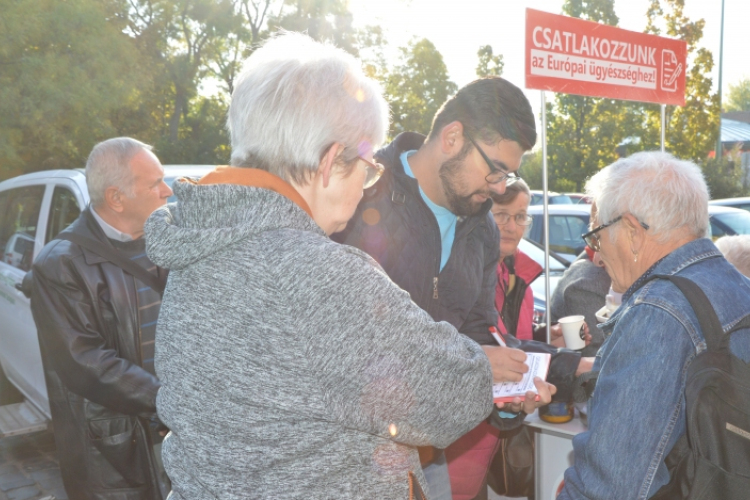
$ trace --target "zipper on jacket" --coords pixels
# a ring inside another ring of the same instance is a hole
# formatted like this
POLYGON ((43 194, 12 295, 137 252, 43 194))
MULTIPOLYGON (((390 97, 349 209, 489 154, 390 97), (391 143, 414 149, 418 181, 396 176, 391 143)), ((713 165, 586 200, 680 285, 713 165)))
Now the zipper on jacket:
POLYGON ((433 280, 433 299, 437 299, 439 298, 438 291, 438 277, 434 277, 433 280))

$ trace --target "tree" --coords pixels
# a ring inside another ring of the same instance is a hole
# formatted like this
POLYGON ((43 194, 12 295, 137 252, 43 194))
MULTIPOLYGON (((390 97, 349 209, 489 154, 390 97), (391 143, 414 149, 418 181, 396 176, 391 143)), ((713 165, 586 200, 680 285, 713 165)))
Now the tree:
MULTIPOLYGON (((551 189, 565 191, 573 189, 580 192, 586 179, 617 158, 616 148, 633 128, 633 122, 637 120, 637 114, 631 111, 627 104, 616 100, 563 94, 558 94, 555 98, 554 104, 548 104, 547 109, 550 117, 548 129, 549 185, 551 189)), ((614 12, 613 0, 566 0, 563 6, 563 12, 568 15, 594 21, 614 25, 618 24, 618 19, 614 12)))
POLYGON ((743 111, 747 112, 750 111, 750 78, 744 78, 735 85, 729 85, 729 91, 727 97, 727 103, 725 108, 727 112, 736 111, 743 111))
POLYGON ((0 0, 0 137, 0 178, 6 178, 23 172, 54 168, 82 167, 88 153, 96 142, 118 134, 118 129, 112 118, 117 112, 134 106, 144 85, 138 72, 138 54, 129 37, 123 33, 124 25, 121 13, 113 3, 96 0, 19 2, 14 0, 0 0))
POLYGON ((385 85, 386 98, 391 105, 392 121, 390 132, 391 138, 404 131, 414 131, 427 134, 431 127, 432 120, 441 105, 458 90, 457 85, 449 79, 447 70, 441 54, 428 39, 411 40, 407 47, 400 48, 400 62, 386 78, 385 85))
POLYGON ((531 190, 541 190, 543 187, 543 183, 542 170, 543 166, 542 149, 536 149, 523 155, 520 167, 518 171, 519 175, 528 185, 531 190))
MULTIPOLYGON (((711 94, 712 79, 708 76, 714 65, 712 53, 698 44, 702 38, 705 20, 692 21, 684 15, 684 0, 651 0, 647 15, 648 21, 646 32, 659 35, 663 28, 668 36, 679 38, 687 43, 688 53, 688 70, 686 76, 686 102, 684 107, 667 106, 666 149, 676 156, 700 162, 706 159, 709 152, 714 149, 718 138, 719 122, 719 106, 717 93, 711 94)), ((651 132, 644 134, 643 148, 656 148, 659 143, 658 136, 660 128, 660 110, 658 105, 643 106, 647 114, 646 129, 651 132)))
POLYGON ((305 32, 312 38, 319 41, 332 41, 336 46, 358 56, 357 37, 358 31, 352 27, 353 16, 348 9, 348 2, 344 0, 284 0, 280 13, 269 20, 269 31, 274 32, 281 28, 290 31, 305 32))
POLYGON ((476 73, 478 77, 495 76, 501 76, 503 71, 504 66, 503 55, 501 54, 494 55, 491 45, 484 45, 479 48, 477 53, 478 59, 478 64, 476 68, 476 73))
POLYGON ((732 198, 746 195, 746 191, 743 187, 742 182, 742 169, 726 156, 724 156, 720 159, 712 158, 704 161, 703 165, 701 165, 706 182, 708 186, 710 195, 712 199, 732 198))
POLYGON ((196 96, 200 82, 209 74, 209 65, 211 61, 222 57, 226 48, 225 41, 242 28, 236 5, 229 0, 131 0, 130 30, 138 38, 142 38, 144 51, 151 56, 152 67, 160 70, 167 80, 162 88, 170 102, 168 121, 168 137, 171 142, 176 143, 181 122, 188 114, 189 101, 196 96))

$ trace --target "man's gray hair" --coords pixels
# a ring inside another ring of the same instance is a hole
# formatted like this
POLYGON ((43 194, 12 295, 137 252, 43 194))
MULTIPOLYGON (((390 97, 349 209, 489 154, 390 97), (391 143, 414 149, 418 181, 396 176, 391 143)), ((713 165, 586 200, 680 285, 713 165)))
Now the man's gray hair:
POLYGON ((389 123, 389 110, 378 84, 364 75, 359 61, 345 51, 315 41, 300 33, 283 33, 272 38, 250 56, 235 84, 229 109, 228 124, 232 144, 231 164, 235 166, 259 168, 270 172, 288 181, 304 184, 317 169, 324 154, 336 142, 346 146, 341 159, 347 164, 383 142, 389 123))
POLYGON ((709 192, 700 168, 692 162, 680 160, 669 154, 658 152, 641 152, 619 160, 601 170, 586 183, 585 191, 597 206, 597 219, 600 224, 609 222, 621 215, 629 213, 641 222, 649 225, 651 232, 656 235, 659 242, 665 242, 676 234, 693 236, 697 238, 704 237, 707 232, 709 223, 708 210, 709 192))
POLYGON ((110 187, 115 187, 131 199, 134 195, 134 180, 130 166, 131 159, 142 150, 151 150, 152 146, 128 137, 119 137, 106 140, 97 144, 91 151, 86 164, 86 178, 91 206, 97 207, 102 206, 105 200, 105 190, 110 187))
POLYGON ((730 236, 724 236, 716 240, 715 244, 729 262, 735 266, 740 273, 747 277, 750 277, 750 235, 734 235, 730 236))

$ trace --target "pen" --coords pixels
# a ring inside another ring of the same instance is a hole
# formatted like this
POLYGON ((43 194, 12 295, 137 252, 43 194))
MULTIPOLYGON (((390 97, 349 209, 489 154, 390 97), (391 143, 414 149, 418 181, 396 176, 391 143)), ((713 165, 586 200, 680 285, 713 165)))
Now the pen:
POLYGON ((499 345, 503 347, 507 347, 507 345, 506 344, 497 330, 494 326, 490 326, 489 331, 499 345))

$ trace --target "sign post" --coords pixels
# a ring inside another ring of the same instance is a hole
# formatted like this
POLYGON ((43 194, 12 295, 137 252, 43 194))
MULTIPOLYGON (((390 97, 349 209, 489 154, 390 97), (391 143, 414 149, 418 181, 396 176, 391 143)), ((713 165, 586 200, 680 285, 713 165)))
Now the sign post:
POLYGON ((588 96, 656 103, 661 104, 661 150, 665 150, 665 105, 685 105, 685 78, 687 66, 687 44, 683 41, 625 30, 611 26, 527 8, 526 21, 525 79, 527 88, 542 90, 542 138, 545 235, 545 275, 547 318, 547 342, 550 341, 549 227, 548 223, 546 121, 545 90, 588 96))

